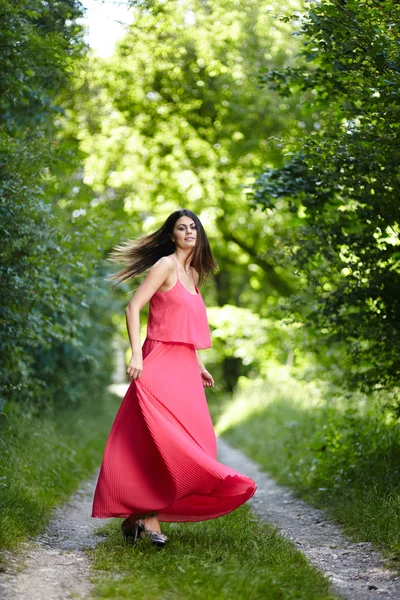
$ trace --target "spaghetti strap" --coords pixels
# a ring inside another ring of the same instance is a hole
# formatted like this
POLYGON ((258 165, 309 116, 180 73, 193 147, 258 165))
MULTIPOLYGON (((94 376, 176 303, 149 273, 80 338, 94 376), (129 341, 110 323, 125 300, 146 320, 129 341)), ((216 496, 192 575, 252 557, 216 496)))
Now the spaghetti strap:
MULTIPOLYGON (((176 260, 175 259, 172 254, 170 255, 169 255, 173 260, 175 262, 176 266, 177 279, 180 280, 179 276, 178 265, 178 261, 176 260)), ((195 280, 192 268, 191 266, 190 269, 195 286, 195 289, 199 289, 197 287, 196 280, 195 280)), ((194 295, 193 293, 192 295, 194 295)))
POLYGON ((178 264, 174 257, 171 255, 170 255, 176 265, 176 269, 177 279, 178 281, 179 279, 178 264))

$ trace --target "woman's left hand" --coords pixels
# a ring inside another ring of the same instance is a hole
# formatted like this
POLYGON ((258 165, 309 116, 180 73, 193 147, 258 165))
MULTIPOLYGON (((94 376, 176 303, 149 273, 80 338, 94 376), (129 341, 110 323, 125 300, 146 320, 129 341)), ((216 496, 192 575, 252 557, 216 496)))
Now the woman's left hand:
POLYGON ((214 387, 214 381, 212 375, 205 369, 201 371, 201 376, 203 383, 203 387, 214 387))

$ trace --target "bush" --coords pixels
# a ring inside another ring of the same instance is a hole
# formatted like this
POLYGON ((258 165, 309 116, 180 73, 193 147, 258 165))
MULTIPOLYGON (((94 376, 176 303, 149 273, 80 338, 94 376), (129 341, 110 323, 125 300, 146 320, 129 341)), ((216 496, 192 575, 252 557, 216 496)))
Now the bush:
POLYGON ((92 394, 100 390, 110 375, 111 303, 105 299, 104 268, 101 262, 104 250, 96 241, 99 225, 88 216, 76 224, 69 205, 76 188, 82 157, 74 140, 59 139, 56 121, 61 111, 61 97, 71 82, 74 64, 79 62, 84 54, 81 28, 75 20, 83 14, 80 2, 52 0, 44 3, 39 0, 18 2, 0 1, 0 22, 2 77, 0 88, 0 216, 2 224, 0 258, 0 276, 2 284, 2 299, 0 309, 0 354, 2 366, 0 381, 0 410, 5 407, 7 401, 28 403, 40 407, 50 404, 61 406, 82 400, 90 388, 92 394), (57 193, 57 188, 62 190, 61 198, 57 193))

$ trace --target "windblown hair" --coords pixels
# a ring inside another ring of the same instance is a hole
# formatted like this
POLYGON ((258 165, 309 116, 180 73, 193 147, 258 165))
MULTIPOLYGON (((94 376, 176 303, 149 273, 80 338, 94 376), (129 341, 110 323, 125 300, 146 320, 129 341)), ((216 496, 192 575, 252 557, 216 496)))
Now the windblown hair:
POLYGON ((123 282, 133 278, 146 271, 162 257, 172 254, 175 250, 175 244, 171 238, 176 221, 183 216, 191 218, 195 222, 197 232, 196 243, 186 260, 184 265, 192 256, 191 265, 199 274, 199 287, 206 281, 210 272, 216 271, 218 267, 213 257, 207 237, 201 222, 197 216, 191 211, 186 209, 180 209, 171 214, 160 228, 153 233, 136 240, 130 240, 115 247, 109 256, 109 260, 123 264, 126 266, 116 273, 109 275, 108 279, 117 281, 113 288, 123 282))

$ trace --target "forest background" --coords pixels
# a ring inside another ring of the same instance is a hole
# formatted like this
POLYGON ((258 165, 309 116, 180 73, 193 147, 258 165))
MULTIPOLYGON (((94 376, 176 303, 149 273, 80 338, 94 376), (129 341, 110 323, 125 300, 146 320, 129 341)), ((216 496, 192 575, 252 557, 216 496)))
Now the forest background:
POLYGON ((127 345, 123 310, 138 282, 110 290, 107 258, 114 245, 154 230, 179 206, 197 212, 205 227, 220 271, 202 290, 208 311, 214 347, 203 356, 217 383, 207 394, 218 432, 244 448, 279 479, 321 506, 333 505, 352 531, 400 554, 400 537, 398 392, 400 299, 399 196, 399 35, 400 9, 395 2, 370 0, 329 2, 229 0, 130 1, 132 21, 112 56, 106 59, 93 55, 84 41, 80 19, 84 9, 78 0, 0 1, 1 65, 0 92, 1 280, 1 375, 0 388, 2 467, 0 500, 3 506, 2 543, 12 545, 21 518, 20 537, 44 527, 50 508, 96 467, 116 403, 105 390, 112 377, 115 346, 127 345), (382 521, 367 532, 356 529, 367 508, 373 516, 380 506, 382 521))

